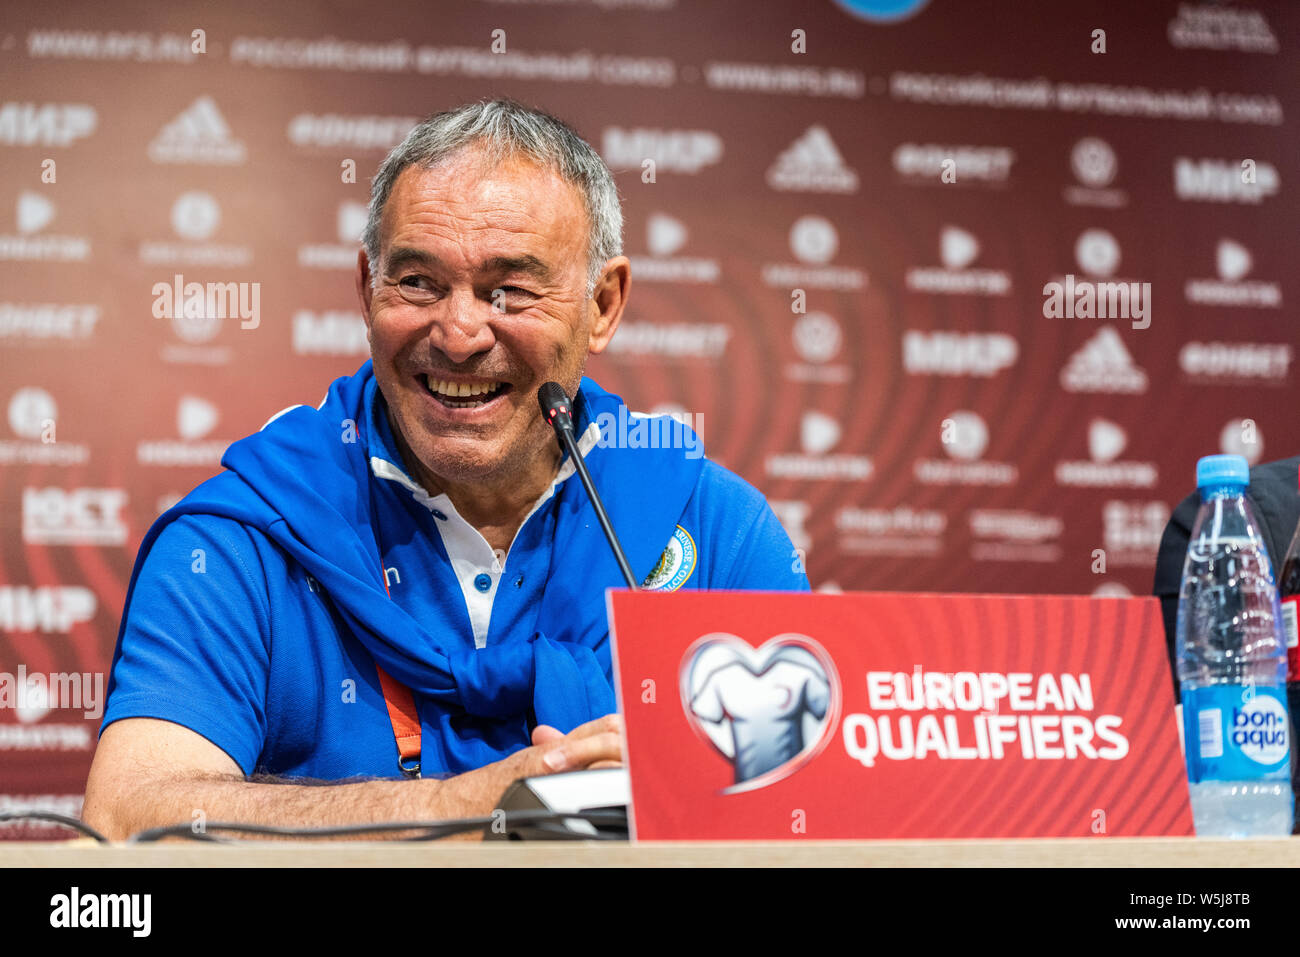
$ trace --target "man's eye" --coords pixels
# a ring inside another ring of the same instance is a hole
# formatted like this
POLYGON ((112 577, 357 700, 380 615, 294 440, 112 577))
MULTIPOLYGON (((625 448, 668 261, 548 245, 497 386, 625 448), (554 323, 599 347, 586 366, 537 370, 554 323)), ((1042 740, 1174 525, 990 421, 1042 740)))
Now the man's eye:
POLYGON ((410 275, 401 278, 398 284, 412 288, 419 288, 426 289, 430 288, 428 281, 425 277, 414 275, 410 275))

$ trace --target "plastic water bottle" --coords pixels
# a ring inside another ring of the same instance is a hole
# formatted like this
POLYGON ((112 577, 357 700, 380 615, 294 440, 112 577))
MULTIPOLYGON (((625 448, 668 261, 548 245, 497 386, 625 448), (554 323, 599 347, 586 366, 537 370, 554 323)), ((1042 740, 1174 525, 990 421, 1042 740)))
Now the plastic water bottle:
POLYGON ((1288 835, 1292 830, 1293 808, 1290 779, 1289 722, 1285 694, 1287 661, 1280 609, 1269 557, 1253 512, 1244 494, 1249 482, 1248 464, 1242 456, 1216 455, 1198 460, 1197 483, 1202 502, 1192 530, 1184 567, 1177 618, 1177 652, 1189 786, 1197 835, 1239 836, 1288 835))

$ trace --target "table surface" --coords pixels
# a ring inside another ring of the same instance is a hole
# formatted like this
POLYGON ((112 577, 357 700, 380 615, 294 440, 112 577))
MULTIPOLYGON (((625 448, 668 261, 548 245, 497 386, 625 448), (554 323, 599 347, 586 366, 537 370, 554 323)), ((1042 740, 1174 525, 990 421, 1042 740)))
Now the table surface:
POLYGON ((0 842, 0 868, 23 867, 505 867, 717 867, 811 866, 822 867, 1293 867, 1300 866, 1300 837, 1239 840, 1210 838, 1096 838, 1074 839, 838 842, 803 840, 776 842, 434 842, 242 842, 236 846, 173 841, 143 845, 100 845, 88 839, 60 842, 0 842))

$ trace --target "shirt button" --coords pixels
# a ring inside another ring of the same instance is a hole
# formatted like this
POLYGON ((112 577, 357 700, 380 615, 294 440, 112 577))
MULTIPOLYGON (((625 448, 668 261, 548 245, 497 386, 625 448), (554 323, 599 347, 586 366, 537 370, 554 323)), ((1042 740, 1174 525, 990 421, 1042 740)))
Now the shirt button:
POLYGON ((443 512, 437 509, 433 509, 432 513, 435 518, 439 520, 446 521, 447 517, 443 512))
POLYGON ((481 592, 486 592, 490 590, 492 586, 492 579, 487 573, 480 573, 475 577, 474 582, 475 587, 481 592))

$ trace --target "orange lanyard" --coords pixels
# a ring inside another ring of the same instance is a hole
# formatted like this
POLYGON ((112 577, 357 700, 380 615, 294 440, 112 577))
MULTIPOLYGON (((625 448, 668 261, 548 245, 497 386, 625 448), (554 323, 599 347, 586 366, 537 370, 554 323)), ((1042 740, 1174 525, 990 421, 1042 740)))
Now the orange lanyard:
MULTIPOLYGON (((422 731, 417 709, 411 690, 391 676, 375 661, 377 672, 399 752, 398 766, 403 775, 409 778, 419 778, 421 769, 420 760, 422 731)), ((386 593, 391 597, 381 560, 381 575, 384 581, 386 593)))

